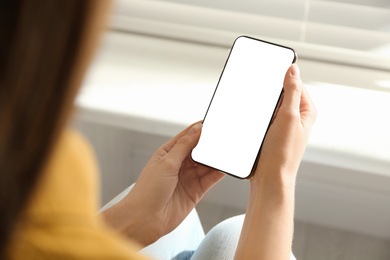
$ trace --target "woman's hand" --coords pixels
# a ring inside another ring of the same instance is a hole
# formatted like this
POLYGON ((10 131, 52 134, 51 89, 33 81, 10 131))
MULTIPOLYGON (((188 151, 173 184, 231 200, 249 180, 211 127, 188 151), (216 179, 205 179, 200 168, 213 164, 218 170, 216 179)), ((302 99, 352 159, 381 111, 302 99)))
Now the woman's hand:
POLYGON ((316 118, 317 113, 314 105, 304 85, 301 80, 298 66, 294 63, 287 72, 284 82, 284 92, 276 114, 267 134, 263 145, 256 170, 251 181, 252 183, 256 181, 260 182, 265 178, 283 178, 295 183, 296 174, 308 141, 311 130, 316 118), (279 173, 284 174, 281 177, 279 173))
POLYGON ((293 229, 295 180, 298 168, 306 146, 316 115, 316 110, 300 78, 298 67, 294 63, 287 72, 284 81, 284 93, 277 112, 266 136, 255 172, 250 180, 250 197, 245 219, 236 253, 235 259, 290 259, 293 229))
POLYGON ((158 149, 147 164, 130 193, 121 201, 111 208, 102 213, 107 223, 127 236, 136 240, 143 245, 147 245, 154 242, 177 227, 191 211, 207 191, 216 183, 223 178, 224 174, 203 165, 196 165, 192 160, 190 156, 190 152, 196 145, 199 139, 202 126, 199 122, 192 125, 180 133, 171 140, 158 149))

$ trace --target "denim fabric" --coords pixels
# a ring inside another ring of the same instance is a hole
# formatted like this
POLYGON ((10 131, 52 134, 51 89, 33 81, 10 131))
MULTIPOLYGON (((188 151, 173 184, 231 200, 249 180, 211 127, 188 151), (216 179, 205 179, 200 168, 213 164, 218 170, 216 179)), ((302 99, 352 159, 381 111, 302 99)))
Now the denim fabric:
MULTIPOLYGON (((191 260, 233 260, 234 258, 240 235, 245 216, 246 215, 240 215, 228 219, 218 224, 210 230, 202 241, 199 246, 194 253, 191 260)), ((291 252, 290 260, 296 260, 293 254, 291 252)))
MULTIPOLYGON (((152 258, 164 260, 229 260, 234 258, 244 219, 244 215, 233 217, 218 224, 205 235, 195 208, 180 225, 173 231, 167 235, 161 238, 153 244, 141 250, 140 253, 144 254, 152 258)), ((100 212, 112 206, 122 199, 131 189, 133 185, 125 190, 102 208, 100 212)), ((296 260, 292 252, 289 260, 296 260)))
POLYGON ((190 260, 195 251, 184 251, 180 253, 175 257, 171 259, 173 260, 190 260))

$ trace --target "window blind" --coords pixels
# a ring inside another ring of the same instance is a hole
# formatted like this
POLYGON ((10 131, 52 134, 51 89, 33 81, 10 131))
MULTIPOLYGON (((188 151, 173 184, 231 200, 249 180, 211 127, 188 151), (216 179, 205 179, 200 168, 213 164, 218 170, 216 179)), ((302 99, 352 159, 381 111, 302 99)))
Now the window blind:
POLYGON ((386 0, 341 0, 337 1, 309 0, 275 0, 269 1, 243 0, 239 1, 227 0, 126 0, 119 0, 116 4, 111 24, 112 29, 194 42, 230 47, 236 37, 240 35, 248 35, 290 46, 296 50, 300 58, 310 59, 390 71, 390 2, 386 0))

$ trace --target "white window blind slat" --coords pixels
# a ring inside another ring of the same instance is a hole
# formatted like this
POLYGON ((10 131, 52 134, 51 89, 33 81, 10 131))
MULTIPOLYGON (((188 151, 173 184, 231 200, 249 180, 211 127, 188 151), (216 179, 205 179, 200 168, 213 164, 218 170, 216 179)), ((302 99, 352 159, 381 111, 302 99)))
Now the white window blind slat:
POLYGON ((229 47, 237 36, 245 34, 291 46, 297 50, 301 58, 313 59, 390 71, 390 9, 378 7, 381 0, 372 1, 378 6, 364 6, 362 1, 358 4, 354 4, 342 2, 313 0, 290 0, 258 1, 250 0, 234 1, 220 0, 212 1, 200 0, 196 1, 184 0, 119 0, 117 4, 111 24, 112 28, 116 29, 162 37, 166 37, 209 44, 214 44, 229 47))
POLYGON ((313 1, 310 5, 310 9, 309 22, 311 22, 331 25, 376 31, 390 32, 390 30, 386 30, 386 25, 390 25, 390 9, 365 6, 361 5, 347 4, 324 1, 313 1))
POLYGON ((390 9, 390 2, 387 0, 311 0, 314 2, 319 1, 324 2, 324 1, 337 4, 341 3, 345 3, 349 4, 365 6, 372 7, 386 8, 390 9))

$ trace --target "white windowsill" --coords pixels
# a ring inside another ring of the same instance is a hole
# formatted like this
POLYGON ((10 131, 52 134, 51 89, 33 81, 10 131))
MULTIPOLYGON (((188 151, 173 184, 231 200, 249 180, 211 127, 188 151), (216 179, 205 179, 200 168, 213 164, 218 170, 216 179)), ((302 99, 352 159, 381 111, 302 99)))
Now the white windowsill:
MULTIPOLYGON (((223 48, 113 32, 107 32, 102 47, 89 73, 86 81, 77 99, 81 118, 116 125, 139 131, 168 136, 172 136, 191 123, 203 118, 229 50, 223 48)), ((390 125, 386 121, 386 111, 390 111, 390 91, 376 91, 363 88, 377 87, 377 81, 390 82, 390 75, 383 72, 304 60, 299 60, 301 74, 318 108, 319 115, 304 159, 325 164, 335 165, 390 176, 390 125)))

